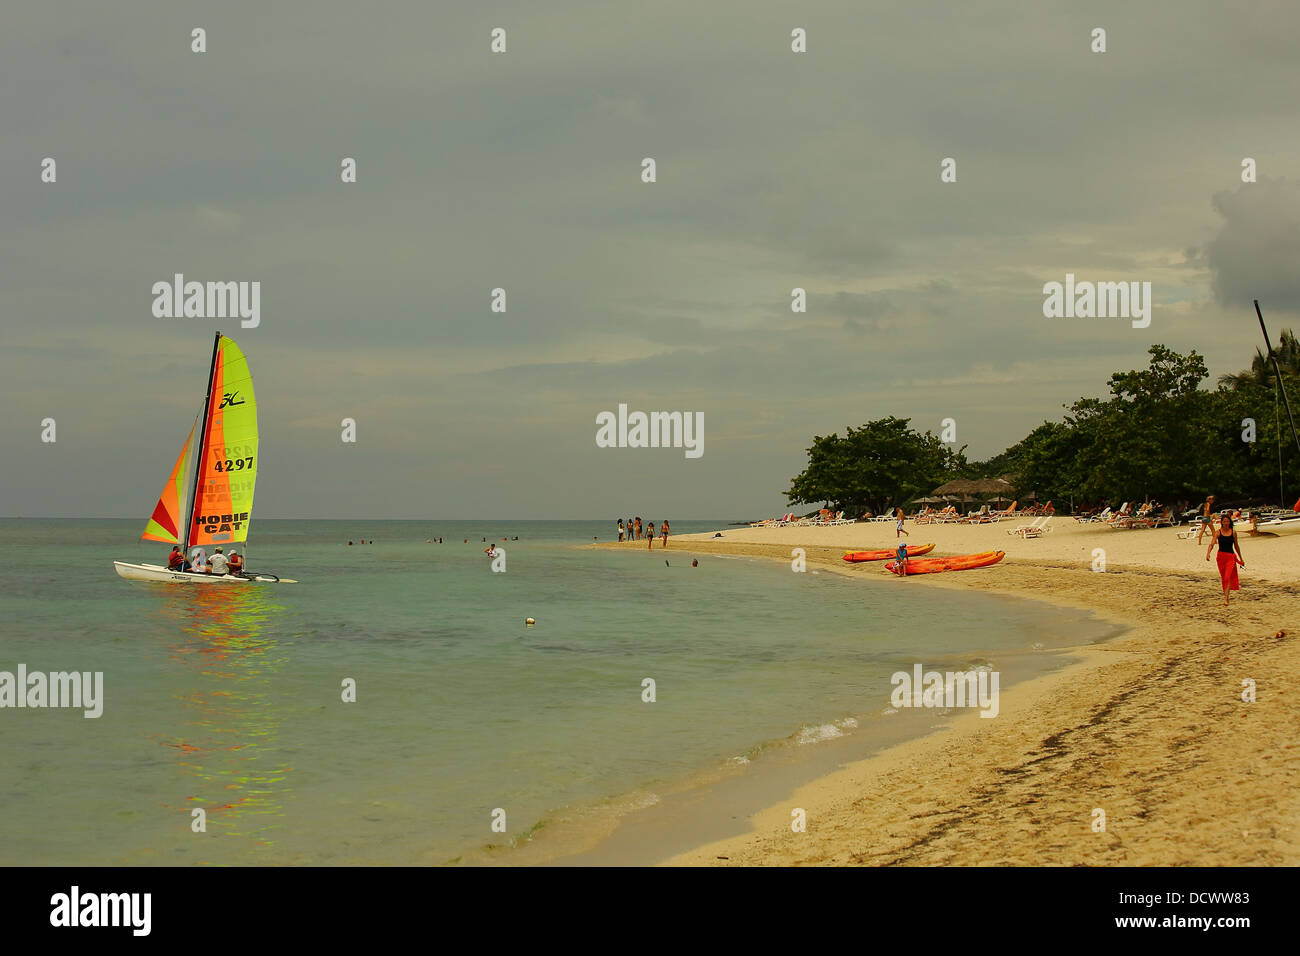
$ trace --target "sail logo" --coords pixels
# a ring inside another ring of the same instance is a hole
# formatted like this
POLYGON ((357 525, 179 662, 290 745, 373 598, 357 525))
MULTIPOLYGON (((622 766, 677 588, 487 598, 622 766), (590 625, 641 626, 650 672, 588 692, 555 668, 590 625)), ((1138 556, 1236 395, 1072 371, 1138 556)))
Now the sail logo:
POLYGON ((51 896, 50 925, 54 927, 131 927, 134 936, 149 936, 151 929, 151 893, 82 893, 77 885, 72 885, 69 893, 58 893, 51 896))
POLYGON ((260 323, 260 281, 199 282, 195 281, 186 282, 183 275, 177 273, 172 282, 162 281, 153 284, 151 291, 154 296, 152 314, 158 318, 239 318, 243 328, 256 328, 260 323))
POLYGON ((103 714, 103 672, 28 672, 26 665, 19 663, 16 672, 0 671, 0 708, 81 708, 86 719, 97 719, 103 714))
POLYGON ((241 398, 237 398, 240 392, 236 391, 232 393, 224 393, 221 404, 218 406, 219 410, 231 406, 245 405, 245 401, 241 398))
POLYGON ((1044 296, 1043 315, 1049 318, 1131 318, 1132 328, 1148 328, 1151 321, 1151 282, 1076 282, 1074 273, 1066 273, 1064 284, 1055 281, 1046 283, 1043 287, 1044 296))
POLYGON ((911 674, 903 671, 895 672, 891 677, 892 693, 889 701, 894 708, 936 708, 979 707, 981 718, 995 718, 999 711, 999 672, 983 668, 969 671, 940 673, 935 671, 922 673, 922 665, 917 663, 911 674))
POLYGON ((201 526, 204 533, 210 535, 226 532, 242 530, 243 523, 247 521, 249 516, 248 512, 229 514, 196 515, 195 520, 195 527, 201 526))
POLYGON ((618 412, 600 411, 594 419, 599 428, 594 438, 598 448, 684 448, 685 458, 700 458, 704 452, 703 412, 628 412, 627 404, 619 403, 618 412))

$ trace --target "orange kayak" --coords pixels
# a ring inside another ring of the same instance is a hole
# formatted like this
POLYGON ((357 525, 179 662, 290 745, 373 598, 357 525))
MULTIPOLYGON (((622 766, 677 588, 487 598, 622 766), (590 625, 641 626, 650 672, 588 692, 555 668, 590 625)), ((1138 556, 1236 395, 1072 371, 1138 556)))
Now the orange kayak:
MULTIPOLYGON (((851 552, 843 554, 843 560, 856 563, 883 560, 895 558, 897 554, 897 548, 885 549, 851 552)), ((922 545, 906 545, 908 559, 929 553, 935 546, 934 542, 922 545)))
MULTIPOLYGON (((990 551, 981 553, 938 558, 930 558, 915 560, 909 558, 905 574, 909 575, 980 568, 990 566, 999 562, 1006 554, 1002 551, 990 551)), ((896 562, 892 561, 885 566, 886 570, 897 573, 896 562)))

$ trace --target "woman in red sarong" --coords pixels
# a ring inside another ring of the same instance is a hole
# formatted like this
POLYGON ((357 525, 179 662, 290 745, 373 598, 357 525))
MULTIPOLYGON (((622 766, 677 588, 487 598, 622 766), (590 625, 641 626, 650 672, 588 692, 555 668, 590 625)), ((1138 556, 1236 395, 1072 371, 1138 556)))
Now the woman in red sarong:
POLYGON ((1210 561, 1210 554, 1214 551, 1216 543, 1218 547, 1217 564, 1221 579, 1225 605, 1229 604, 1230 592, 1239 590, 1237 566, 1245 567, 1231 517, 1225 514, 1221 518, 1218 532, 1207 548, 1206 561, 1210 561))

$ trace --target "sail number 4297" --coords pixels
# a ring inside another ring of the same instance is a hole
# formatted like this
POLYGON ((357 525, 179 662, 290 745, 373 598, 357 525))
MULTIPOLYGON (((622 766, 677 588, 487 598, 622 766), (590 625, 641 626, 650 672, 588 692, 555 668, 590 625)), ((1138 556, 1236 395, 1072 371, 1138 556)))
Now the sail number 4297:
POLYGON ((248 458, 232 459, 227 459, 223 462, 218 459, 214 464, 214 470, 218 472, 228 472, 253 468, 253 456, 248 458))

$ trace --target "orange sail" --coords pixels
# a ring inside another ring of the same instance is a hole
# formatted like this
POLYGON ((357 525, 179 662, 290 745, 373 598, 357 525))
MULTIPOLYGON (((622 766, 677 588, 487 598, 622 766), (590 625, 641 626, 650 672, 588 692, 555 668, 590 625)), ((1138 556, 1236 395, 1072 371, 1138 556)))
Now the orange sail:
POLYGON ((141 539, 171 543, 180 543, 181 511, 190 454, 194 433, 193 426, 142 535, 141 539))
POLYGON ((211 385, 203 429, 189 539, 190 546, 246 541, 250 524, 258 458, 257 416, 253 385, 245 357, 233 340, 223 336, 218 339, 214 357, 211 385))

